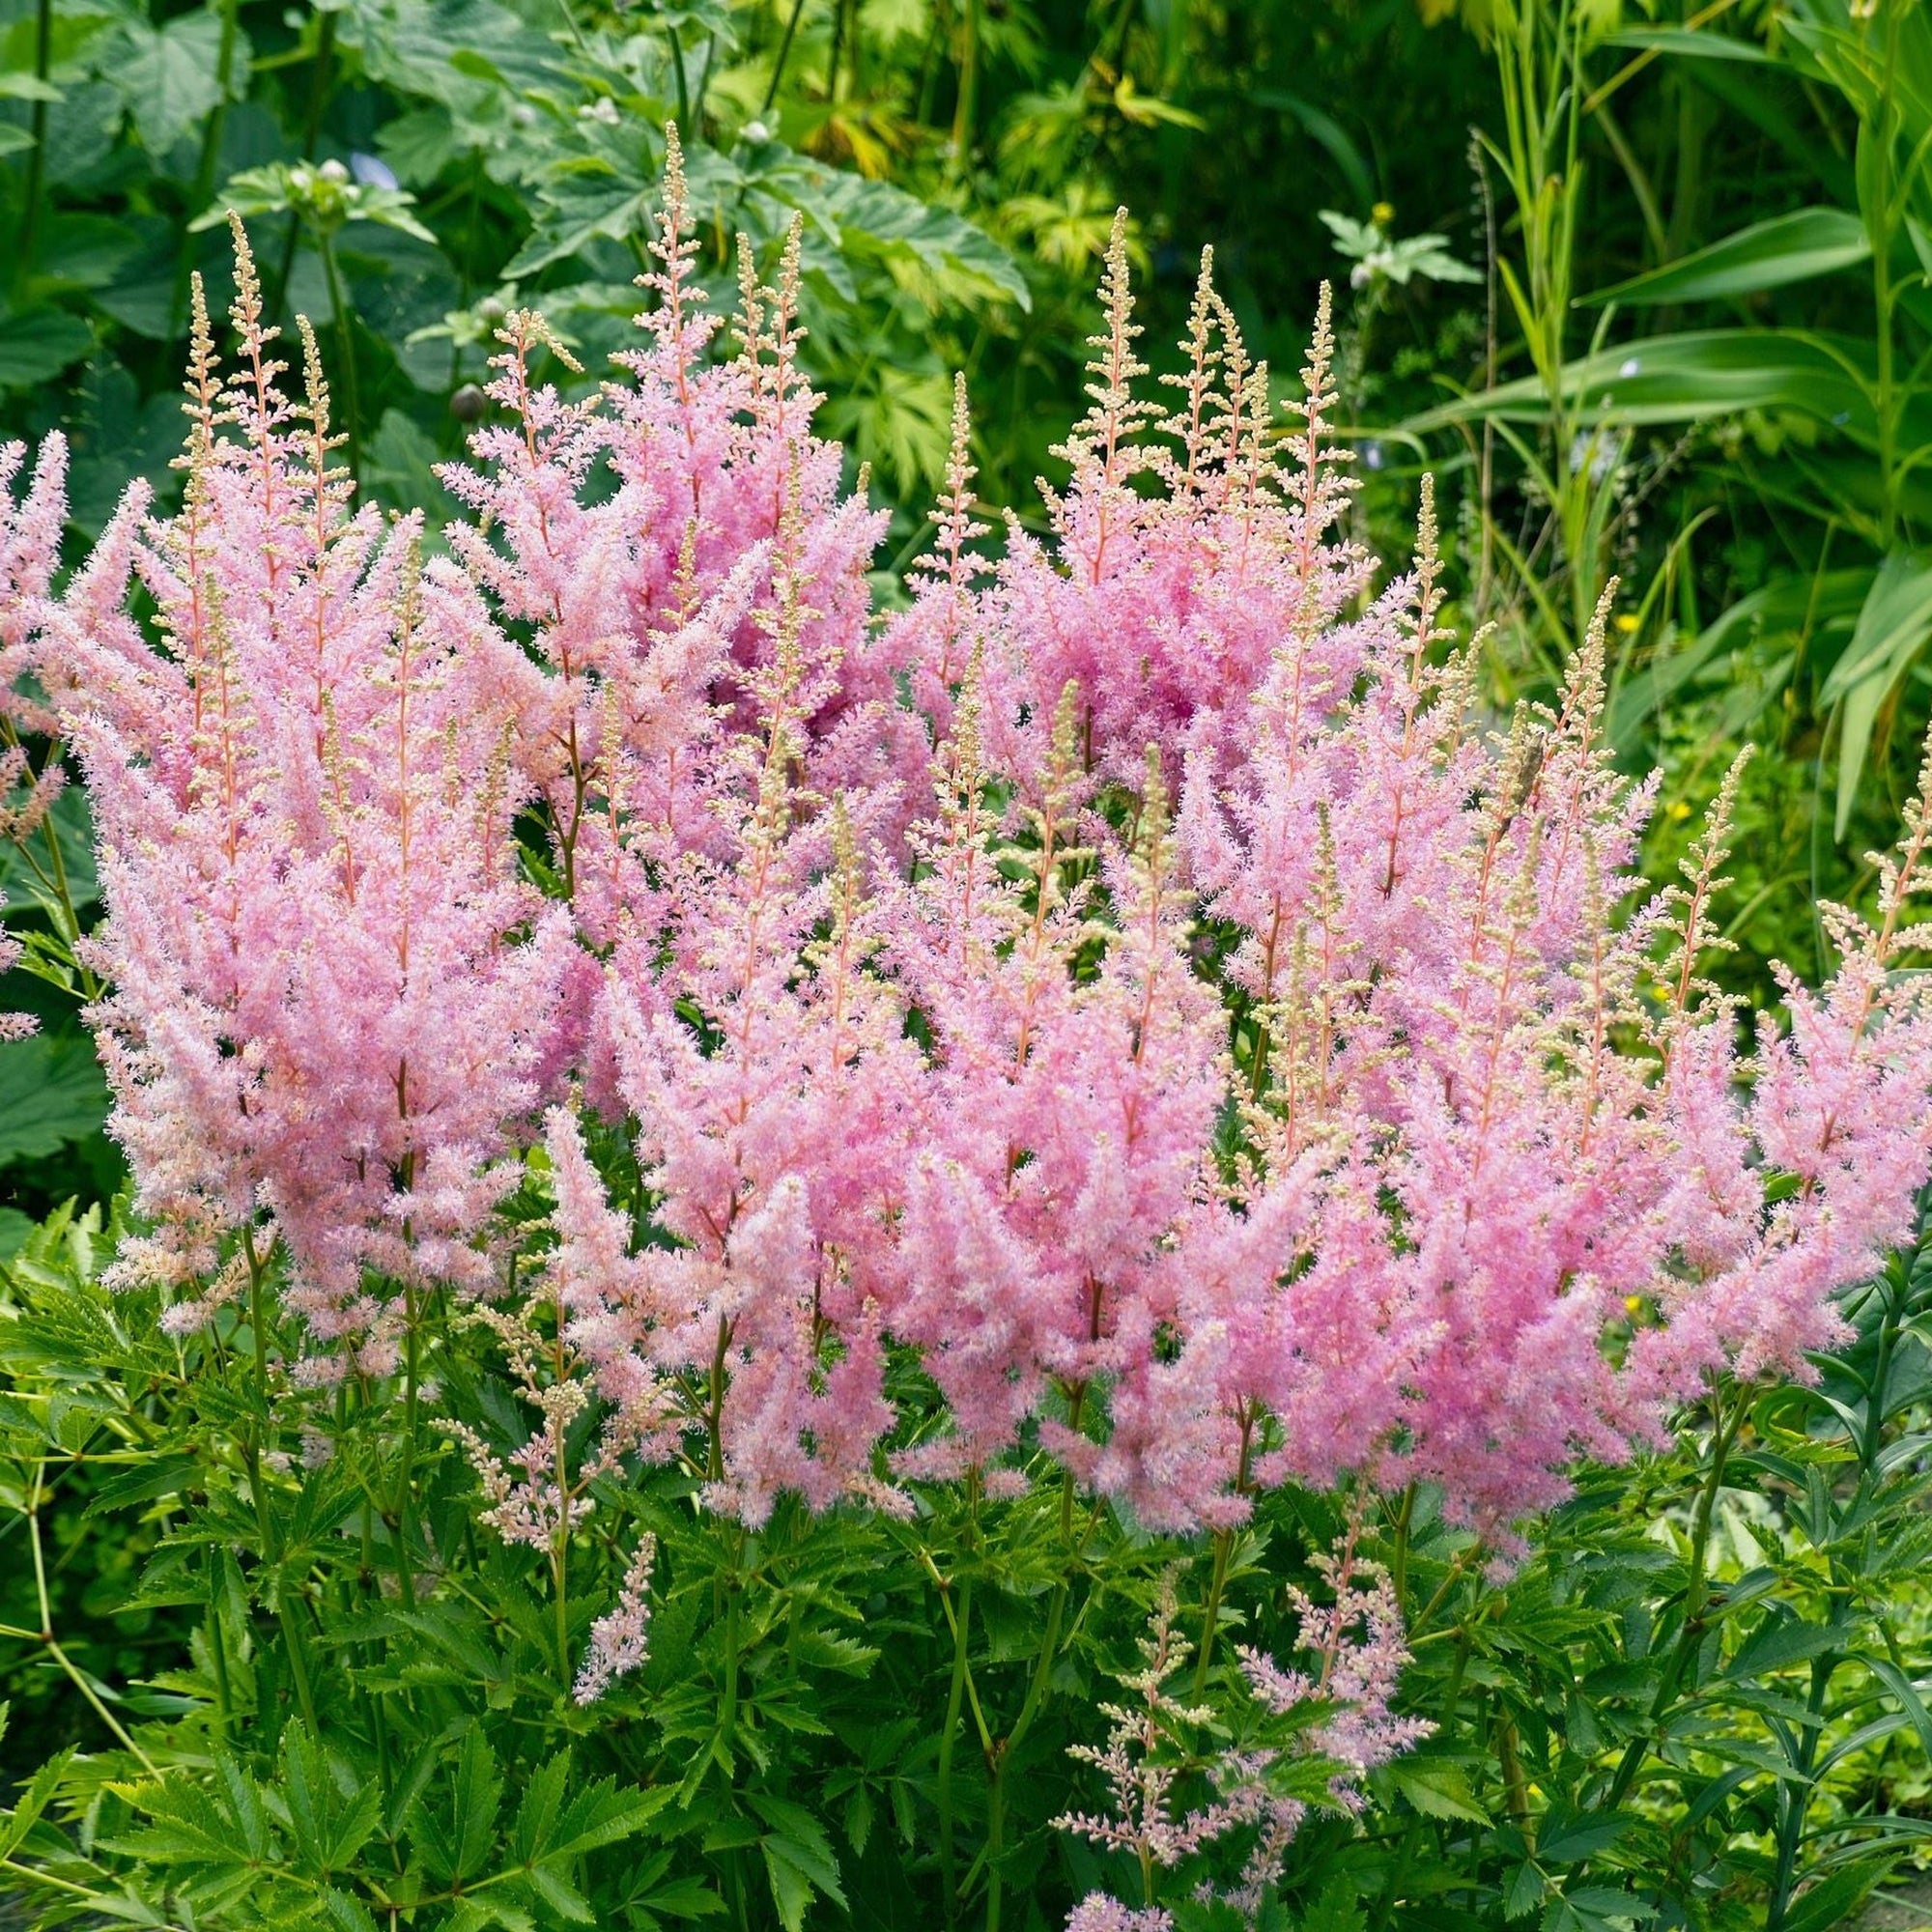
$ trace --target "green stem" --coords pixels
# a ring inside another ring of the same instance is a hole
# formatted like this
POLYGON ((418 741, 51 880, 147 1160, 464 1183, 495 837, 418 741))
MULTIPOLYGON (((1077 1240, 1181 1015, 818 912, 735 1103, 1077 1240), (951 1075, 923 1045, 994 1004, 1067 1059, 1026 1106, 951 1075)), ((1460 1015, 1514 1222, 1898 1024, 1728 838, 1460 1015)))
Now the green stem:
POLYGON ((1889 216, 1892 201, 1891 147, 1894 134, 1893 107, 1901 8, 1887 9, 1886 47, 1877 127, 1869 130, 1875 137, 1878 181, 1872 203, 1882 218, 1880 232, 1871 235, 1877 357, 1875 407, 1878 430, 1881 495, 1881 549, 1890 549, 1895 537, 1898 502, 1893 314, 1895 298, 1889 270, 1893 228, 1889 216))
POLYGON ((319 251, 336 322, 345 393, 346 452, 352 482, 359 484, 359 446, 360 425, 359 392, 350 307, 338 270, 332 236, 326 228, 318 233, 319 251))
POLYGON ((953 1759, 956 1735, 960 1725, 967 1677, 973 1582, 969 1577, 960 1582, 956 1614, 946 1604, 952 1626, 954 1651, 945 1724, 941 1735, 938 1765, 938 1797, 946 1921, 950 1927, 955 1920, 957 1898, 953 1804, 953 1759))
MULTIPOLYGON (((312 71, 311 93, 304 124, 302 151, 304 159, 313 159, 328 97, 331 62, 336 32, 337 13, 333 9, 322 14, 312 71)), ((279 314, 285 301, 300 236, 301 216, 292 210, 272 297, 265 303, 270 320, 279 314)))
POLYGON ((952 137, 951 172, 956 181, 967 171, 976 122, 981 24, 981 0, 965 0, 958 85, 952 137))
POLYGON ((688 129, 694 139, 698 131, 691 126, 691 101, 681 39, 675 27, 668 29, 677 101, 677 115, 679 128, 688 129))
MULTIPOLYGON (((1406 1823, 1394 1857, 1390 1861, 1375 1909, 1372 1924, 1375 1932, 1386 1932, 1401 1895, 1400 1889, 1404 1876, 1414 1869, 1416 1850, 1426 1822, 1419 1812, 1412 1812, 1406 1823)), ((1464 1675, 1473 1645, 1467 1622, 1456 1628, 1457 1644, 1452 1657, 1449 1680, 1440 1708, 1436 1730, 1446 1738, 1452 1738, 1464 1675)))
POLYGON ((407 1609, 414 1609, 413 1553, 415 1545, 413 1484, 419 1433, 420 1339, 419 1330, 419 1307, 412 1284, 405 1283, 405 1430, 398 1499, 396 1504, 398 1584, 401 1600, 407 1609))
POLYGON ((761 106, 761 115, 769 115, 775 102, 804 9, 805 0, 793 0, 761 106))
MULTIPOLYGON (((217 99, 209 116, 204 131, 189 211, 197 214, 206 210, 212 199, 232 89, 241 0, 221 0, 219 39, 216 65, 217 99)), ((191 252, 185 246, 180 252, 169 314, 174 332, 179 332, 192 266, 191 252)))
POLYGON ((1213 1541, 1213 1558, 1209 1588, 1205 1610, 1195 1677, 1194 1695, 1198 1704, 1205 1693, 1213 1649, 1218 1630, 1218 1622, 1235 1534, 1230 1526, 1215 1530, 1213 1541))
POLYGON ((1778 1782, 1776 1862, 1766 1919, 1766 1932, 1783 1932, 1799 1876, 1797 1865, 1811 1793, 1815 1787, 1811 1770, 1825 1727, 1823 1721, 1830 1685, 1840 1658, 1833 1651, 1812 1660, 1811 1684, 1807 1706, 1808 1721, 1803 1726, 1795 1768, 1798 1776, 1778 1782))
MULTIPOLYGON (((24 284, 34 265, 44 188, 44 164, 49 102, 37 97, 32 105, 30 119, 31 151, 29 155, 23 216, 14 278, 16 287, 24 284)), ((34 69, 35 78, 44 86, 49 77, 53 11, 52 0, 39 0, 36 17, 34 69)))

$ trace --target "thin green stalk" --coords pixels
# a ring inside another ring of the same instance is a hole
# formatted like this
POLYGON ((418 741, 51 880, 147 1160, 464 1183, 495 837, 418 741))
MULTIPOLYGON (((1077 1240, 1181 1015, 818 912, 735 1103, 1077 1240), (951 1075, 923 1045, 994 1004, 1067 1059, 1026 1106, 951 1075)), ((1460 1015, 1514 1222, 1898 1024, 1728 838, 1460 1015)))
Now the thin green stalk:
MULTIPOLYGON (((1406 1824, 1378 1898, 1372 1921, 1373 1932, 1385 1932, 1400 1897, 1402 1876, 1411 1869, 1425 1822, 1419 1811, 1410 1815, 1406 1824)), ((1457 1641, 1451 1663, 1450 1676, 1439 1710, 1436 1729, 1444 1738, 1452 1740, 1463 1679, 1472 1649, 1472 1637, 1466 1621, 1456 1629, 1457 1641)))
POLYGON ((981 27, 981 0, 965 0, 958 85, 952 137, 951 171, 955 181, 967 172, 976 124, 981 27))
MULTIPOLYGON (((216 70, 217 98, 205 126, 189 211, 197 214, 209 207, 213 194, 232 92, 239 28, 240 0, 221 0, 216 70)), ((174 333, 180 331, 192 266, 192 255, 185 245, 180 251, 169 313, 174 333)))
POLYGON ((352 482, 359 483, 359 446, 360 427, 359 387, 353 336, 352 314, 338 270, 332 234, 326 229, 318 229, 319 250, 336 324, 345 393, 346 452, 352 482))
POLYGON ((953 1613, 949 1597, 943 1597, 952 1628, 954 1651, 945 1723, 941 1736, 938 1765, 938 1801, 940 1815, 941 1859, 945 1894, 945 1914, 948 1926, 955 1922, 957 1892, 953 1799, 953 1758, 967 1681, 973 1580, 968 1576, 959 1585, 957 1612, 953 1613))
POLYGON ((1840 1660, 1837 1652, 1828 1652, 1812 1661, 1806 1721, 1801 1728, 1795 1778, 1779 1781, 1777 1788, 1778 1818, 1776 1833, 1776 1861, 1766 1919, 1766 1932, 1784 1932, 1799 1876, 1797 1865, 1813 1783, 1812 1769, 1825 1727, 1824 1719, 1830 1685, 1840 1660))
POLYGON ((1881 499, 1880 548, 1889 550, 1895 540, 1898 503, 1897 446, 1897 404, 1894 362, 1893 318, 1896 297, 1891 278, 1892 205, 1891 155, 1901 7, 1887 8, 1886 44, 1877 123, 1873 129, 1877 178, 1871 205, 1885 217, 1881 232, 1871 235, 1877 364, 1874 405, 1877 416, 1881 499))
MULTIPOLYGON (((49 103, 42 97, 33 100, 29 125, 32 146, 29 155, 24 206, 14 278, 16 287, 25 283, 36 258, 44 187, 44 165, 49 103)), ((36 14, 34 74, 44 90, 49 75, 53 13, 52 0, 39 0, 36 14)))
POLYGON ((794 0, 792 5, 775 60, 773 69, 761 105, 761 115, 769 115, 775 102, 804 9, 805 0, 794 0))
MULTIPOLYGON (((337 12, 333 9, 322 14, 312 71, 310 98, 304 123, 302 153, 304 159, 313 159, 329 93, 330 71, 336 33, 337 12)), ((279 314, 285 302, 300 236, 301 215, 291 211, 284 247, 271 296, 265 305, 270 320, 279 314)))
POLYGON ((137 1758, 152 1776, 160 1775, 138 1744, 111 1713, 87 1677, 71 1659, 55 1635, 38 1515, 44 1487, 45 1464, 43 1460, 35 1464, 25 1510, 30 1539, 41 1624, 38 1639, 122 1746, 137 1758))
POLYGON ((1218 1621, 1235 1536, 1234 1528, 1225 1526, 1214 1531, 1212 1567, 1198 1653, 1194 1690, 1195 1699, 1198 1703, 1205 1693, 1218 1625, 1218 1621))
POLYGON ((681 39, 675 26, 668 28, 668 33, 672 59, 677 103, 678 127, 691 129, 695 138, 697 130, 691 127, 691 99, 681 39))
POLYGON ((399 1594, 406 1608, 414 1608, 413 1552, 415 1544, 413 1486, 419 1436, 420 1341, 419 1328, 420 1310, 413 1285, 405 1282, 405 1434, 398 1500, 394 1514, 397 1521, 399 1594))

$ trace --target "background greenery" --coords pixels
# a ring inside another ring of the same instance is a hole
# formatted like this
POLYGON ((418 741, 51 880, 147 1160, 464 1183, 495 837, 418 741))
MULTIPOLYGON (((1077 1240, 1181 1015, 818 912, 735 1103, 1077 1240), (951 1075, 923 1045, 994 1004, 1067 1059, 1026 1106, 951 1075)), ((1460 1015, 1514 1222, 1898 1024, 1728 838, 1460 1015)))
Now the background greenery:
MULTIPOLYGON (((541 304, 592 373, 625 336, 668 117, 684 131, 715 295, 730 291, 729 234, 771 247, 794 206, 807 213, 808 357, 839 435, 895 514, 880 582, 916 549, 945 451, 952 370, 969 372, 985 495, 1024 505, 1075 405, 1097 261, 1116 204, 1127 204, 1151 345, 1176 337, 1204 243, 1246 334, 1288 393, 1322 279, 1334 279, 1362 539, 1399 562, 1423 469, 1439 476, 1465 623, 1494 625, 1487 664, 1494 701, 1543 690, 1610 575, 1620 577, 1611 722, 1621 756, 1665 773, 1653 862, 1662 876, 1740 741, 1762 748, 1745 781, 1728 972, 1755 985, 1776 954, 1812 965, 1817 897, 1857 894, 1914 761, 1932 676, 1932 15, 1910 0, 696 0, 686 6, 565 0, 0 0, 0 435, 71 434, 75 539, 94 533, 135 474, 170 492, 190 270, 226 300, 225 208, 247 216, 281 318, 305 312, 323 332, 362 487, 388 503, 436 502, 433 471, 475 420, 490 327, 512 301, 541 304)), ((1695 1418, 1649 1490, 1586 1492, 1483 1641, 1423 1649, 1468 1671, 1428 1691, 1470 1723, 1454 1777, 1408 1807, 1463 1883, 1458 1907, 1588 1924, 1644 1859, 1692 1860, 1705 1903, 1761 1895, 1786 1847, 1821 1841, 1844 1907, 1879 1871, 1863 1818, 1927 1804, 1923 1706, 1894 1695, 1889 1730, 1861 1738, 1861 1699, 1927 1636, 1890 1560, 1914 1520, 1926 1352, 1909 1338, 1884 1358, 1903 1389, 1836 1444, 1788 1415, 1754 1418, 1746 1442, 1814 1445, 1759 1474, 1780 1502, 1702 1519, 1721 1603, 1667 1686, 1653 1662, 1684 1644, 1698 1495, 1723 1418, 1695 1418), (1566 1863, 1508 1839, 1519 1795, 1481 1788, 1526 1750, 1542 1804, 1592 1789, 1647 1722, 1699 1724, 1754 1673, 1769 1685, 1751 1747, 1805 1757, 1739 1776, 1684 1746, 1680 1786, 1566 1863), (1549 1712, 1591 1682, 1611 1728, 1582 1745, 1549 1712), (1806 1467, 1834 1456, 1853 1475, 1817 1488, 1806 1467)), ((15 972, 0 1004, 42 1011, 44 1033, 0 1053, 0 1255, 16 1255, 9 1304, 86 1305, 91 1236, 29 1232, 64 1200, 105 1202, 120 1176, 74 988, 15 972)), ((180 1641, 165 1607, 122 1607, 157 1528, 104 1539, 67 1511, 52 1583, 89 1676, 130 1682, 180 1641)), ((95 910, 78 794, 33 851, 0 847, 7 919, 29 932, 95 910)), ((22 1764, 73 1730, 72 1677, 3 1662, 22 1764)), ((55 1324, 10 1375, 130 1377, 55 1324)), ((1923 1279, 1907 1269, 1861 1345, 1925 1323, 1923 1279)), ((18 1551, 0 1542, 0 1618, 17 1622, 18 1551)), ((914 1804, 885 1781, 865 1804, 914 1804)))

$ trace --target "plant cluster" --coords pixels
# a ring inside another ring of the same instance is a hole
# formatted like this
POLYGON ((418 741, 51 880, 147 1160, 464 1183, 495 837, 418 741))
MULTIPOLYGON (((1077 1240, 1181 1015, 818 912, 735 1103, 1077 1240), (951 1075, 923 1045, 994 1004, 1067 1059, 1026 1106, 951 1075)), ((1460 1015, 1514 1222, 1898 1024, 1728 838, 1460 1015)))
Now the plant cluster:
MULTIPOLYGON (((448 521, 358 508, 313 333, 294 388, 241 223, 227 358, 195 282, 180 507, 135 484, 70 581, 56 584, 62 445, 50 442, 5 526, 7 704, 32 816, 73 758, 92 800, 103 921, 84 934, 71 901, 28 963, 86 994, 134 1188, 103 1271, 83 1231, 16 1270, 9 1409, 39 1623, 8 1626, 82 1694, 115 1748, 49 1762, 0 1840, 39 1908, 268 1923, 510 1925, 767 1910, 795 1932, 815 1896, 850 1915, 1066 1910, 1081 1926, 1386 1921, 1458 1889, 1469 1913, 1708 1922, 1746 1888, 1800 1926, 1827 1690, 1861 1637, 1771 1654, 1793 1610, 1734 1605, 1772 1662, 1831 1658, 1778 1793, 1764 1855, 1647 1873, 1645 1889, 1567 1885, 1526 1789, 1520 1710, 1500 1693, 1493 1741, 1511 1822, 1416 1881, 1410 1818, 1488 1825, 1455 1743, 1476 1629, 1532 1555, 1524 1527, 1575 1496, 1579 1461, 1628 1464, 1708 1402, 1715 1423, 1675 1607, 1616 1640, 1652 1661, 1640 1718, 1541 1747, 1612 1814, 1614 1845, 1640 1773, 1675 1782, 1725 1745, 1674 1739, 1727 1667, 1709 1548, 1727 1461, 1765 1386, 1877 1338, 1852 1431, 1853 1499, 1814 1482, 1804 1536, 1830 1552, 1909 1503, 1897 1435, 1919 1398, 1914 1273, 1843 1302, 1909 1239, 1932 1157, 1932 1005, 1913 973, 1932 763, 1866 912, 1833 908, 1834 970, 1745 1032, 1712 976, 1735 774, 1671 888, 1648 892, 1634 867, 1655 789, 1618 776, 1604 730, 1605 599, 1553 702, 1485 714, 1477 652, 1451 636, 1428 497, 1413 569, 1382 586, 1349 538, 1325 307, 1289 430, 1205 264, 1178 373, 1151 391, 1116 219, 1087 394, 1042 529, 984 549, 961 390, 934 548, 897 609, 875 618, 868 569, 885 526, 813 426, 794 224, 769 283, 746 245, 728 354, 717 355, 674 129, 637 345, 595 393, 562 394, 535 366, 564 347, 534 311, 507 313, 448 521), (108 1436, 130 1466, 97 1500, 143 1507, 153 1545, 134 1601, 191 1609, 188 1648, 129 1710, 62 1642, 45 1554, 53 1471, 78 1472, 108 1436), (1114 1804, 1051 1803, 1023 1749, 1047 1715, 1114 1804), (1402 1704, 1404 1659, 1455 1633, 1439 1718, 1402 1704), (896 1679, 945 1711, 923 1740, 863 1690, 896 1679), (1102 1745, 1074 1691, 1110 1659, 1125 1690, 1102 1745), (1182 1642, 1173 1553, 1206 1566, 1198 1643, 1182 1642), (1070 1837, 1118 1856, 1042 1876, 1059 1813, 1070 1837), (819 1813, 838 1792, 861 1876, 847 1883, 819 1813), (1277 1597, 1254 1558, 1276 1535, 1305 1577, 1277 1597), (1365 1861, 1360 1821, 1400 1791, 1394 1836, 1365 1861), (1139 1670, 1117 1661, 1151 1611, 1139 1670)), ((1923 1714, 1897 1656, 1868 1673, 1898 1704, 1859 1749, 1923 1714)), ((1806 1424, 1777 1478, 1845 1457, 1806 1424)), ((1585 1614, 1544 1647, 1605 1640, 1585 1614)))

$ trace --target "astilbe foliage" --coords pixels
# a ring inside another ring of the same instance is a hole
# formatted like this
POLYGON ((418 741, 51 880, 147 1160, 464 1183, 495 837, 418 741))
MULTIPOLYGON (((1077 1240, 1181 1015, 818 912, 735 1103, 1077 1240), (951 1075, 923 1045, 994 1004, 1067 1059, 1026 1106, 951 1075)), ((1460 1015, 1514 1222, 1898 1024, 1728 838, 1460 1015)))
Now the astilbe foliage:
MULTIPOLYGON (((491 1319, 543 1424, 520 1456, 467 1437, 497 1530, 548 1548, 561 1585, 587 1468, 681 1459, 707 1509, 756 1527, 782 1494, 908 1509, 912 1486, 968 1475, 976 1496, 1023 1488, 1035 1454, 1155 1530, 1232 1529, 1269 1485, 1432 1486, 1506 1558, 1518 1520, 1563 1496, 1577 1457, 1624 1458, 1715 1373, 1793 1373, 1839 1328, 1832 1298, 1902 1232, 1932 1148, 1932 1007, 1898 960, 1926 938, 1909 914, 1932 826, 1932 763, 1874 920, 1833 912, 1840 966, 1744 1041, 1735 1006, 1707 982, 1732 785, 1675 889, 1646 895, 1634 867, 1653 791, 1617 775, 1604 739, 1602 614, 1553 704, 1483 720, 1474 649, 1446 636, 1430 504, 1412 570, 1373 593, 1369 560, 1333 536, 1348 492, 1322 426, 1332 396, 1323 311, 1293 438, 1273 440, 1259 370, 1205 270, 1173 407, 1143 402, 1123 243, 1116 232, 1091 398, 1043 542, 1020 534, 983 564, 962 396, 938 548, 908 611, 874 626, 864 575, 881 525, 820 439, 796 356, 797 229, 768 288, 746 260, 734 355, 712 356, 674 148, 640 347, 599 396, 573 402, 537 379, 556 342, 533 314, 505 322, 490 424, 447 481, 474 515, 427 561, 418 525, 356 509, 337 469, 320 371, 290 399, 243 247, 228 376, 198 307, 182 511, 156 520, 137 490, 59 598, 48 594, 59 455, 6 527, 8 671, 33 673, 93 792, 107 914, 87 953, 110 989, 93 1012, 143 1211, 155 1230, 121 1264, 171 1282, 178 1326, 202 1319, 281 1241, 320 1373, 388 1370, 421 1287, 507 1301, 498 1208, 541 1136, 551 1246, 537 1303, 491 1319), (604 1135, 636 1159, 637 1191, 614 1200, 588 1148, 604 1135), (124 608, 130 577, 155 602, 157 650, 124 608), (888 1399, 918 1368, 937 1400, 915 1416, 888 1399), (564 1437, 593 1413, 602 1439, 567 1471, 564 1437)), ((1338 1570, 1334 1611, 1303 1614, 1343 1704, 1385 1711, 1396 1633, 1380 1585, 1338 1570)), ((577 1686, 586 1699, 642 1658, 650 1555, 644 1545, 577 1686)), ((1365 1721, 1322 1747, 1359 1772, 1399 1738, 1365 1721)), ((1263 1700, 1293 1688, 1250 1659, 1263 1700)))

